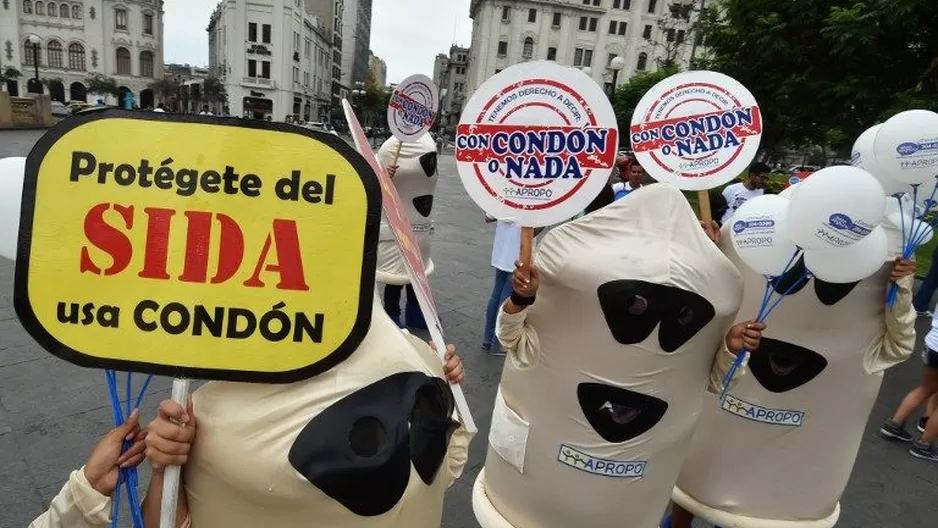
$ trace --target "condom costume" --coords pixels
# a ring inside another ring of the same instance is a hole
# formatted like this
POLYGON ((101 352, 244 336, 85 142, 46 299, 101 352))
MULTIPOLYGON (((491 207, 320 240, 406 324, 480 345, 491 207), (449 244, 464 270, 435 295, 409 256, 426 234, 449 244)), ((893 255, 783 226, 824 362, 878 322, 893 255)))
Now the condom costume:
MULTIPOLYGON (((430 217, 433 205, 435 188, 438 178, 436 145, 428 133, 417 140, 401 145, 400 141, 393 137, 384 142, 377 155, 379 161, 385 168, 395 164, 394 157, 399 145, 401 149, 396 162, 398 168, 392 181, 399 195, 424 260, 427 277, 433 272, 434 266, 430 256, 430 237, 433 227, 430 217)), ((384 296, 384 307, 393 320, 403 327, 426 329, 426 325, 412 288, 404 261, 391 230, 382 217, 382 221, 378 249, 377 282, 385 285, 384 296), (406 285, 406 301, 403 321, 401 318, 400 298, 406 285)))
MULTIPOLYGON (((889 259, 875 275, 854 284, 832 284, 813 278, 789 294, 773 312, 759 349, 753 353, 748 365, 749 375, 741 377, 722 403, 714 396, 708 396, 696 435, 673 493, 674 501, 695 515, 718 525, 745 528, 833 528, 840 514, 839 500, 849 479, 866 425, 886 369, 904 361, 911 354, 915 339, 914 323, 916 315, 911 304, 913 277, 903 278, 894 309, 884 308, 892 263, 889 259)), ((744 274, 745 294, 741 314, 756 314, 762 302, 766 279, 743 265, 730 241, 729 225, 723 227, 722 249, 744 274)), ((805 270, 800 261, 774 287, 779 292, 788 291, 805 270)), ((894 256, 902 238, 894 226, 885 225, 894 256)))
POLYGON ((743 293, 739 273, 704 233, 682 193, 667 184, 655 184, 636 190, 631 196, 547 232, 533 257, 541 279, 535 303, 517 314, 500 313, 499 338, 509 352, 494 409, 486 464, 473 489, 473 509, 482 528, 608 528, 657 528, 699 415, 703 393, 719 381, 735 357, 721 344, 735 317, 743 293))
POLYGON ((184 475, 192 528, 439 528, 445 490, 459 476, 466 461, 470 435, 452 419, 454 407, 452 394, 443 378, 441 361, 426 343, 400 330, 386 315, 375 296, 370 330, 356 351, 333 368, 308 380, 286 385, 209 382, 192 395, 199 429, 184 475))

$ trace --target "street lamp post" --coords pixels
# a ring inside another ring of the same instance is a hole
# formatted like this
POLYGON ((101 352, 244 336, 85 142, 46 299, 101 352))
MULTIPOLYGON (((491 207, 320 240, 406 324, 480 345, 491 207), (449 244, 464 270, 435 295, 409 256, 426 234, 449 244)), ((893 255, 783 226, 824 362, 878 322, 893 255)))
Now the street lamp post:
POLYGON ((32 93, 43 94, 43 87, 39 77, 39 65, 41 50, 40 46, 41 40, 37 35, 31 35, 28 40, 33 49, 34 67, 34 78, 29 80, 27 90, 32 93))
POLYGON ((610 61, 609 68, 612 72, 612 82, 609 95, 610 99, 614 96, 617 86, 619 72, 625 68, 626 64, 626 60, 620 56, 616 56, 610 61))

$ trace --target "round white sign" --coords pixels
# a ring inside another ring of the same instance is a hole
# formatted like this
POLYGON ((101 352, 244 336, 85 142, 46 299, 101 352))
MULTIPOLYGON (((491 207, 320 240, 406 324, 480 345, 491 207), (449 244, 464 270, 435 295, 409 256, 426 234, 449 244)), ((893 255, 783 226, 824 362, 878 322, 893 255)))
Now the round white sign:
POLYGON ((709 71, 691 71, 674 75, 658 83, 642 97, 633 114, 630 138, 633 151, 641 166, 656 180, 672 184, 683 190, 704 190, 717 187, 734 179, 747 170, 758 152, 763 126, 761 112, 752 94, 736 80, 723 74, 709 71))
POLYGON ((490 78, 477 90, 466 106, 456 133, 456 158, 460 178, 470 197, 489 215, 531 227, 552 225, 566 220, 582 212, 606 185, 615 162, 619 139, 615 114, 607 97, 598 84, 581 71, 545 60, 515 65, 490 78))
POLYGON ((400 142, 412 142, 423 136, 435 122, 439 106, 439 91, 433 81, 424 75, 418 74, 405 78, 392 92, 388 108, 387 119, 390 131, 400 142))

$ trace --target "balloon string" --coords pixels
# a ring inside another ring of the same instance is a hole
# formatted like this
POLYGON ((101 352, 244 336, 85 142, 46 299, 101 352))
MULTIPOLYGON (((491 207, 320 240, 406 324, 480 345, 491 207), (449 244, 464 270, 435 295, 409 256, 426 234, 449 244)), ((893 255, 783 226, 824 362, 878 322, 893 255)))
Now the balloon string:
MULTIPOLYGON (((137 487, 138 487, 138 475, 136 467, 119 469, 117 486, 113 498, 113 505, 111 527, 116 528, 119 521, 119 512, 122 488, 126 488, 130 512, 134 528, 140 528, 144 526, 137 487)), ((120 403, 116 371, 111 370, 105 370, 108 392, 114 420, 116 426, 120 426, 125 422, 120 403)), ((135 405, 131 408, 132 376, 128 371, 126 392, 127 398, 127 415, 128 419, 133 407, 137 409, 153 376, 148 376, 136 398, 135 405)), ((122 444, 122 453, 132 446, 131 442, 124 440, 122 444)))
MULTIPOLYGON (((779 305, 784 298, 807 281, 811 277, 806 270, 786 291, 778 296, 774 303, 769 308, 769 303, 772 302, 772 294, 774 290, 774 283, 779 277, 767 277, 766 289, 764 295, 763 300, 755 321, 759 323, 765 322, 769 316, 779 305)), ((737 352, 734 362, 721 381, 721 391, 719 397, 721 404, 725 401, 731 383, 737 372, 748 359, 750 355, 746 349, 737 352)), ((790 260, 783 273, 787 272, 801 249, 799 248, 790 260)))

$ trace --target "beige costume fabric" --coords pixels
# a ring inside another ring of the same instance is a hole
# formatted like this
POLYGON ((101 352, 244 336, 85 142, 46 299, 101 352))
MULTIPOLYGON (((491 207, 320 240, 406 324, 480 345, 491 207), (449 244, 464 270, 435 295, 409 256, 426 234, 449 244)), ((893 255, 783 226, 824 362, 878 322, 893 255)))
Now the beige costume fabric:
POLYGON ((742 292, 739 273, 705 235, 682 193, 663 183, 642 188, 599 211, 557 227, 544 236, 533 259, 541 274, 536 304, 513 316, 500 313, 499 338, 509 351, 493 415, 486 466, 476 482, 473 499, 475 514, 483 528, 657 528, 696 423, 711 370, 725 370, 733 357, 720 346, 739 308, 742 292))
MULTIPOLYGON (((433 203, 433 197, 438 178, 436 145, 428 133, 416 141, 403 144, 397 161, 398 169, 392 181, 399 195, 424 260, 427 276, 431 274, 434 268, 433 262, 430 257, 430 237, 433 227, 430 217, 433 203)), ((377 282, 382 284, 401 285, 409 284, 410 280, 401 254, 392 232, 382 217, 378 249, 377 282)), ((397 138, 392 137, 384 142, 377 154, 378 159, 382 166, 389 166, 393 163, 396 150, 401 143, 397 138)))
MULTIPOLYGON (((471 435, 461 426, 451 437, 441 465, 432 484, 426 485, 413 466, 401 499, 387 513, 367 516, 357 514, 313 485, 292 466, 288 454, 298 436, 310 420, 356 391, 394 374, 404 372, 418 372, 437 377, 443 376, 441 361, 426 343, 398 329, 383 311, 376 296, 369 333, 356 351, 346 360, 330 370, 308 380, 288 385, 274 385, 210 382, 193 394, 198 430, 191 458, 185 468, 184 475, 192 528, 440 528, 444 491, 462 472, 471 435)), ((375 492, 365 485, 360 488, 360 498, 366 498, 375 492)))
MULTIPOLYGON (((714 395, 707 398, 699 426, 674 491, 674 500, 696 515, 728 528, 829 528, 837 522, 840 497, 849 479, 868 418, 880 387, 884 370, 905 360, 911 354, 915 339, 915 314, 911 305, 912 276, 903 280, 894 310, 884 308, 891 264, 889 260, 877 274, 861 282, 838 301, 845 292, 812 278, 801 290, 786 297, 770 317, 761 348, 749 359, 749 373, 735 385, 722 405, 714 395)), ((744 274, 745 294, 740 316, 756 313, 762 301, 766 280, 741 263, 730 241, 729 224, 724 227, 722 249, 744 274)), ((892 242, 901 235, 895 230, 886 229, 892 242)))
POLYGON ((53 499, 48 510, 30 524, 28 528, 104 528, 111 525, 112 498, 102 495, 91 486, 84 474, 84 467, 71 472, 69 479, 57 495, 53 499))

